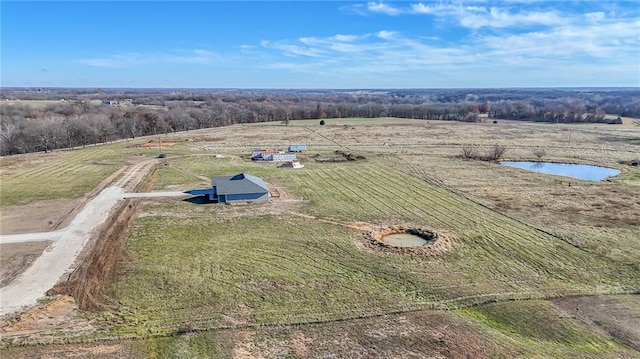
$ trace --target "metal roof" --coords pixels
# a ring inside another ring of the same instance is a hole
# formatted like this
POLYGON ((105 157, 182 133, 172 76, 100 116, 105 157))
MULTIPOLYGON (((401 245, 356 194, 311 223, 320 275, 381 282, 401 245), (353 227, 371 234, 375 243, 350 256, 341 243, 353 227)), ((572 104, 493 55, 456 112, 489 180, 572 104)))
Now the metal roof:
POLYGON ((263 193, 268 192, 268 188, 263 179, 246 173, 242 173, 232 176, 216 176, 212 178, 212 184, 216 189, 216 193, 222 195, 230 194, 253 193, 263 193))

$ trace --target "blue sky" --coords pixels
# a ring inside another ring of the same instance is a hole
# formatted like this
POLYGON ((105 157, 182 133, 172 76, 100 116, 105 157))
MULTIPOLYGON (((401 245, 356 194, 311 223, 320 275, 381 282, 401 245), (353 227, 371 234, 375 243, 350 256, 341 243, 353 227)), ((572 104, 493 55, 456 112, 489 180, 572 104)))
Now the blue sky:
POLYGON ((228 2, 210 1, 184 2, 154 1, 70 1, 64 2, 4 1, 0 3, 1 25, 1 86, 103 87, 294 88, 407 88, 640 86, 640 7, 636 1, 542 1, 520 0, 490 1, 442 1, 389 2, 285 1, 228 2))

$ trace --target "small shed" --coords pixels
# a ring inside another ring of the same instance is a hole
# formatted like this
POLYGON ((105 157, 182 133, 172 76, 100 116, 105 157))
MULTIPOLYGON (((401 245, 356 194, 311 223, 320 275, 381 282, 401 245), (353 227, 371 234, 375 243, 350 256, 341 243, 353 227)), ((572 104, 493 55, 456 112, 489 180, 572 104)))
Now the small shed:
POLYGON ((290 144, 288 147, 288 151, 291 152, 302 152, 307 150, 307 145, 305 144, 290 144))

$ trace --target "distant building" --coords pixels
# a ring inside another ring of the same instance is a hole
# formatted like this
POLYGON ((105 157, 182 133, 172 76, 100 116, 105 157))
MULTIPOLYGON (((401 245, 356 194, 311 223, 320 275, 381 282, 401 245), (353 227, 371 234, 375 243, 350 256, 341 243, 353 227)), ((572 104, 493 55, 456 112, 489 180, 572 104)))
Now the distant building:
POLYGON ((256 150, 252 152, 252 160, 257 161, 283 162, 293 161, 297 159, 297 155, 290 153, 285 153, 284 151, 274 150, 256 150))
POLYGON ((268 200, 269 192, 268 188, 263 179, 246 173, 241 173, 231 176, 216 176, 212 178, 212 187, 207 189, 195 190, 188 191, 188 193, 195 195, 203 195, 207 196, 209 200, 213 202, 223 203, 262 202, 268 200))
POLYGON ((307 150, 307 145, 305 144, 290 144, 288 147, 288 151, 291 152, 303 152, 307 150))

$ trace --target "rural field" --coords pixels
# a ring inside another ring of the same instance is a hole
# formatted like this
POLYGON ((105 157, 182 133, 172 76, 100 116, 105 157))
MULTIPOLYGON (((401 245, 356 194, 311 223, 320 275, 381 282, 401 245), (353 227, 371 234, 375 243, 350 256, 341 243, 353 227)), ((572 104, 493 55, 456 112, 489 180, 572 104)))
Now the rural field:
MULTIPOLYGON (((32 309, 3 317, 0 323, 0 353, 3 357, 158 358, 232 357, 237 358, 327 357, 354 358, 512 358, 640 358, 640 168, 630 164, 640 158, 640 129, 637 125, 551 124, 507 121, 471 123, 384 118, 368 119, 352 118, 289 122, 246 124, 140 138, 74 150, 3 157, 0 168, 1 235, 59 230, 70 223, 86 202, 114 183, 132 192, 182 191, 210 186, 210 177, 244 172, 264 178, 273 196, 265 203, 225 205, 173 197, 128 199, 94 235, 80 257, 75 270, 32 309), (621 175, 597 182, 536 173, 462 156, 465 146, 486 154, 497 144, 507 149, 502 158, 600 165, 620 169, 621 175), (441 235, 442 244, 431 252, 394 251, 371 243, 368 234, 394 227, 427 228, 441 235), (253 149, 285 148, 292 143, 305 143, 309 149, 297 156, 304 168, 297 169, 249 160, 253 149), (141 144, 160 141, 167 143, 163 148, 141 144)), ((0 282, 4 285, 17 278, 51 245, 49 241, 0 244, 0 282)))

